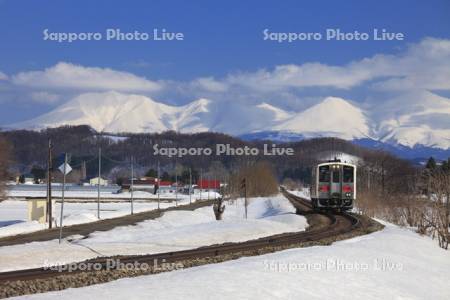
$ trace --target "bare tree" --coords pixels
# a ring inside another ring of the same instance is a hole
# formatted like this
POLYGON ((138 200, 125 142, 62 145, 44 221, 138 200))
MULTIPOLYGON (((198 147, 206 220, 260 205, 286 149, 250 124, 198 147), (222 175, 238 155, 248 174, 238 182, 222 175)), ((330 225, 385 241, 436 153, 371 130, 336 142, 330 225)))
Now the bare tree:
POLYGON ((243 192, 241 186, 242 181, 245 179, 247 192, 247 197, 270 196, 278 193, 278 182, 273 168, 271 164, 261 160, 260 162, 252 163, 240 167, 236 173, 231 176, 230 180, 231 188, 230 192, 235 196, 241 196, 243 192))
POLYGON ((222 220, 222 217, 225 210, 225 206, 223 203, 223 197, 219 197, 216 202, 215 204, 214 202, 213 208, 216 219, 217 221, 222 220))
POLYGON ((0 137, 0 201, 4 200, 5 196, 5 190, 6 188, 5 183, 8 179, 9 175, 9 169, 11 162, 12 157, 11 154, 12 153, 10 144, 4 138, 0 137))
POLYGON ((429 213, 425 214, 427 228, 430 232, 432 236, 438 238, 439 246, 447 250, 450 242, 450 234, 449 230, 450 224, 450 172, 442 170, 436 170, 431 174, 431 178, 429 181, 430 192, 429 193, 429 203, 431 204, 429 208, 429 213))
POLYGON ((301 182, 295 181, 291 178, 285 178, 282 182, 282 186, 283 186, 289 190, 298 190, 302 188, 303 186, 303 184, 301 182))

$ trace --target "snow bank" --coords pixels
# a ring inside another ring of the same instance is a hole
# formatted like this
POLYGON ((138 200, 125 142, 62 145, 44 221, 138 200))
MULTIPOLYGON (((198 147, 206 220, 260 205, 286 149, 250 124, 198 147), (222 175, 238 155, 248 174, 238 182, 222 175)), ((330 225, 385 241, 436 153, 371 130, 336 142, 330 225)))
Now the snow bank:
POLYGON ((249 257, 218 264, 208 265, 173 272, 123 279, 100 285, 21 297, 23 299, 46 299, 53 297, 60 299, 88 299, 106 298, 111 300, 124 298, 143 299, 151 298, 158 299, 318 299, 365 299, 426 299, 443 300, 450 299, 450 286, 448 282, 450 275, 450 252, 438 248, 433 241, 408 230, 390 224, 383 231, 326 246, 295 249, 254 257, 249 257))
POLYGON ((248 209, 248 219, 244 219, 244 203, 243 198, 231 203, 225 203, 226 207, 224 215, 224 220, 219 222, 215 220, 213 210, 211 206, 201 208, 194 211, 171 211, 164 214, 161 218, 141 222, 134 226, 125 226, 117 227, 109 231, 95 232, 85 239, 78 238, 70 243, 66 241, 60 246, 57 240, 19 245, 0 247, 0 271, 28 268, 59 263, 68 263, 95 257, 100 253, 104 255, 135 254, 144 254, 173 251, 188 249, 219 243, 243 241, 281 233, 304 230, 307 225, 306 219, 302 216, 295 215, 295 210, 288 200, 281 196, 251 199, 248 209))
MULTIPOLYGON (((48 228, 48 225, 39 223, 35 221, 27 221, 27 201, 11 200, 0 202, 0 237, 31 232, 48 228)), ((72 225, 97 221, 97 203, 93 202, 66 202, 64 205, 64 213, 63 226, 72 225)), ((116 203, 101 203, 100 210, 102 220, 130 214, 130 203, 124 202, 118 202, 116 203)), ((134 202, 134 212, 139 212, 157 209, 157 202, 134 202)), ((59 225, 61 203, 56 203, 54 207, 53 216, 59 225)), ((161 208, 165 208, 176 205, 173 202, 161 202, 161 208)), ((185 204, 185 202, 179 202, 185 204)))

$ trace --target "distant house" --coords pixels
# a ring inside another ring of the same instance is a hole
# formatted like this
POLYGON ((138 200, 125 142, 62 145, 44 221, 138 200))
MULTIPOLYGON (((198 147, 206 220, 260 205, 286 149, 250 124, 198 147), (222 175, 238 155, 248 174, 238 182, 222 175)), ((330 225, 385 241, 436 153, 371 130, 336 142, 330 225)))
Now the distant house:
POLYGON ((34 175, 29 173, 25 174, 23 174, 17 177, 16 179, 17 183, 30 184, 34 184, 35 182, 34 175))
POLYGON ((195 188, 198 190, 201 190, 202 192, 213 191, 218 192, 220 189, 221 184, 219 180, 215 180, 201 179, 203 180, 198 180, 197 185, 195 188))
POLYGON ((172 182, 168 181, 160 181, 158 185, 157 183, 157 188, 159 188, 159 193, 162 194, 172 193, 176 193, 176 188, 173 184, 172 182))
MULTIPOLYGON (((156 178, 148 177, 144 177, 146 178, 134 179, 133 180, 133 191, 137 191, 137 190, 141 191, 145 191, 149 192, 154 193, 157 180, 156 178)), ((121 186, 121 190, 124 191, 131 191, 131 179, 127 179, 122 182, 121 186)))
POLYGON ((109 184, 108 180, 100 177, 100 180, 99 177, 95 177, 90 179, 89 178, 89 183, 90 185, 94 185, 96 186, 100 184, 100 186, 105 186, 109 184))
MULTIPOLYGON (((158 178, 148 177, 142 177, 144 178, 134 179, 133 182, 133 191, 144 191, 157 194, 158 188, 160 194, 176 193, 177 189, 176 184, 169 181, 164 181, 160 180, 158 184, 158 178)), ((132 183, 130 179, 127 179, 122 182, 121 187, 121 191, 131 191, 131 185, 132 183)), ((178 190, 181 194, 183 190, 182 185, 178 185, 178 190)))

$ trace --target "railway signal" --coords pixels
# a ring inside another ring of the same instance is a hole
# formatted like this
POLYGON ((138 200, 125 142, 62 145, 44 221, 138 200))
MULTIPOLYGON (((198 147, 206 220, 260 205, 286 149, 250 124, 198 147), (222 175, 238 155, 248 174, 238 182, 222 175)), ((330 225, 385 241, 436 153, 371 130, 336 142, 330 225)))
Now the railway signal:
POLYGON ((61 203, 60 220, 60 227, 59 240, 59 244, 61 243, 62 235, 63 219, 64 201, 65 187, 66 179, 66 175, 71 172, 72 168, 71 167, 68 163, 68 155, 67 153, 63 153, 60 157, 64 157, 64 161, 63 162, 58 169, 62 172, 63 176, 62 195, 61 203))

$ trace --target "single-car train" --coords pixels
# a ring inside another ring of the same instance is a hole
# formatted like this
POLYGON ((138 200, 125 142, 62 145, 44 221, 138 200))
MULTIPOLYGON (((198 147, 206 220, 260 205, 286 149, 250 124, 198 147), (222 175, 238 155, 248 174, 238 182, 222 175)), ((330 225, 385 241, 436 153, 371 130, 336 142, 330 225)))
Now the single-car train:
POLYGON ((353 204, 356 198, 356 166, 352 164, 343 162, 337 159, 323 163, 321 163, 314 167, 312 171, 311 198, 313 208, 317 210, 349 210, 353 208, 353 204))

